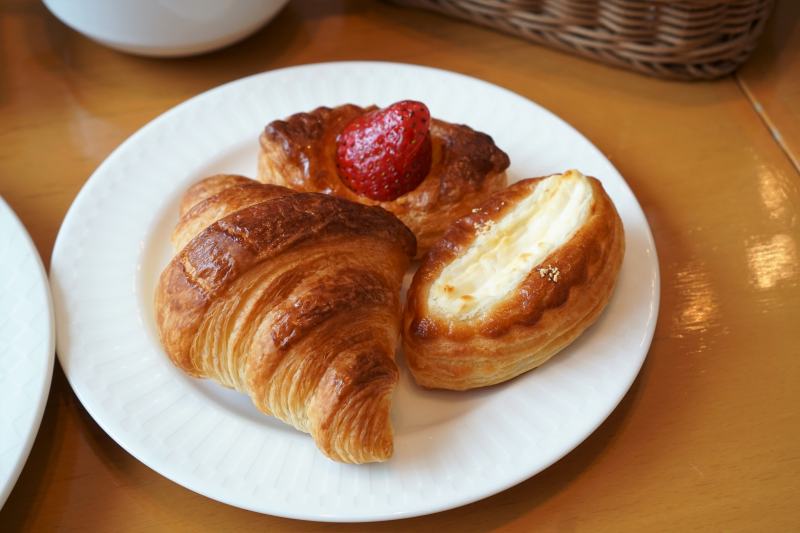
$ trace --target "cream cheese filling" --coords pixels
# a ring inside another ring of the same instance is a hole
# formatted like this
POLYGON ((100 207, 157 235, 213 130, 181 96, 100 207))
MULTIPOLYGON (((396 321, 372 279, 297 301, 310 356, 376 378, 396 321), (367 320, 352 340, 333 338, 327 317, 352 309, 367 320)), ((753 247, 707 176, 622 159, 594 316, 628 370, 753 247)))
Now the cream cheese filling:
POLYGON ((471 319, 486 312, 509 295, 526 277, 556 249, 570 240, 587 219, 593 196, 592 188, 588 179, 578 171, 570 170, 563 174, 555 175, 543 179, 529 196, 522 200, 499 220, 479 228, 477 236, 464 253, 444 268, 431 287, 428 298, 428 309, 436 314, 463 319, 471 319))

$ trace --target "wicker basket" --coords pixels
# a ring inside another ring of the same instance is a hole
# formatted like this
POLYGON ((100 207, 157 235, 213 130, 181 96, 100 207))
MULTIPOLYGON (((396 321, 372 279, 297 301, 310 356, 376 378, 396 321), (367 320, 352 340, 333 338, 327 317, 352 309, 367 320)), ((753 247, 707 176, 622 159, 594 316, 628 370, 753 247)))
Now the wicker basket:
POLYGON ((637 0, 391 0, 398 4, 425 8, 494 28, 540 43, 614 65, 659 77, 684 80, 713 79, 729 74, 745 61, 754 48, 773 5, 773 0, 687 0, 676 2, 637 0))

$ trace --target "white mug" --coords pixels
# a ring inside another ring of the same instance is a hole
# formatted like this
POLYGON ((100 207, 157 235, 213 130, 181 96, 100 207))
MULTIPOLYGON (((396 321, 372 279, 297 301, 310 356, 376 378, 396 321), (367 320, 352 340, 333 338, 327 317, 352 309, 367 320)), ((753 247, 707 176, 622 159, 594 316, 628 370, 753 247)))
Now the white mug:
POLYGON ((150 56, 175 57, 193 55, 224 47, 252 34, 274 17, 289 0, 44 0, 44 4, 60 20, 83 35, 112 48, 131 53, 150 56))

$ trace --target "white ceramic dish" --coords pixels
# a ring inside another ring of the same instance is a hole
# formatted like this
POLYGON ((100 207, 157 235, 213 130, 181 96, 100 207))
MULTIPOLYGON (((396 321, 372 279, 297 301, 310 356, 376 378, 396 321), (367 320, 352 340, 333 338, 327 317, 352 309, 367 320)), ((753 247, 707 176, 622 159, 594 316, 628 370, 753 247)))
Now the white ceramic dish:
POLYGON ((0 197, 0 508, 4 504, 24 465, 36 436, 49 393, 54 361, 54 327, 53 314, 47 278, 37 251, 26 230, 9 206, 0 197))
POLYGON ((276 15, 288 0, 44 0, 44 4, 60 20, 85 36, 111 48, 130 53, 148 56, 178 57, 203 53, 229 45, 254 33, 276 15))
POLYGON ((658 310, 659 278, 655 247, 641 208, 621 176, 593 145, 558 117, 520 96, 486 82, 445 71, 409 65, 353 62, 310 65, 269 72, 230 83, 187 101, 148 124, 119 147, 94 173, 71 207, 58 236, 52 261, 51 280, 58 323, 58 354, 69 381, 90 414, 126 450, 158 472, 192 490, 239 507, 282 516, 324 521, 367 521, 417 516, 462 505, 498 492, 532 476, 565 455, 597 428, 623 397, 640 369, 652 338, 658 310), (572 345, 546 365, 504 385, 468 393, 431 392, 416 388, 405 370, 394 402, 395 456, 384 464, 356 466, 333 463, 316 450, 311 438, 257 411, 246 397, 211 383, 188 378, 170 364, 158 343, 151 306, 157 276, 170 258, 169 235, 176 219, 178 198, 191 182, 220 171, 255 175, 258 135, 266 122, 318 106, 349 103, 386 105, 406 97, 426 101, 435 117, 466 123, 491 134, 511 158, 511 179, 547 174, 573 167, 600 178, 617 206, 625 225, 627 251, 616 292, 601 320, 572 345))

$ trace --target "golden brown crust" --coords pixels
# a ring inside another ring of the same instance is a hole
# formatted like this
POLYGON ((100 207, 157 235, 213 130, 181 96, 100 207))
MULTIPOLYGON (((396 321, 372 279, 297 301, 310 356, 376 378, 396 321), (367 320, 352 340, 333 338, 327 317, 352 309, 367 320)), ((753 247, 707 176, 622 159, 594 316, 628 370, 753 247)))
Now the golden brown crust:
POLYGON ((209 378, 248 394, 259 409, 311 434, 322 451, 335 460, 357 463, 384 460, 392 453, 392 434, 388 408, 399 375, 393 358, 399 336, 399 288, 415 247, 413 234, 387 211, 316 193, 297 193, 275 186, 221 179, 191 191, 201 201, 186 210, 178 227, 195 227, 191 216, 210 217, 211 223, 183 246, 162 273, 156 292, 155 307, 161 341, 174 364, 192 376, 209 378))
POLYGON ((568 242, 555 250, 539 264, 539 268, 553 268, 559 275, 554 279, 536 268, 505 298, 487 313, 467 320, 436 315, 427 306, 430 287, 445 267, 465 252, 475 238, 477 229, 502 218, 520 201, 532 193, 542 178, 535 178, 518 182, 493 196, 473 212, 454 223, 442 239, 433 246, 417 271, 409 288, 404 316, 403 342, 406 359, 417 382, 431 388, 465 389, 489 385, 508 380, 543 363, 571 342, 595 320, 610 299, 624 255, 624 235, 621 220, 599 181, 590 177, 593 199, 588 218, 568 242))
POLYGON ((214 222, 243 208, 277 197, 296 193, 290 189, 274 185, 262 184, 239 175, 217 175, 200 181, 188 189, 181 204, 182 214, 172 234, 173 249, 180 250, 195 236, 214 222))
POLYGON ((431 120, 432 166, 427 178, 413 191, 391 202, 378 202, 354 193, 339 177, 335 165, 336 138, 346 125, 355 118, 376 109, 374 106, 363 108, 349 104, 334 108, 320 107, 309 113, 301 113, 268 124, 260 138, 259 180, 302 191, 323 192, 368 205, 377 205, 393 213, 405 223, 416 235, 420 256, 441 236, 452 221, 462 216, 493 192, 502 189, 506 183, 505 171, 509 164, 508 156, 494 144, 490 136, 473 130, 467 126, 453 124, 435 119, 431 120))
POLYGON ((182 197, 179 209, 179 213, 182 218, 191 208, 210 197, 215 195, 232 186, 252 184, 253 180, 240 175, 224 174, 218 174, 203 179, 189 187, 182 197))

